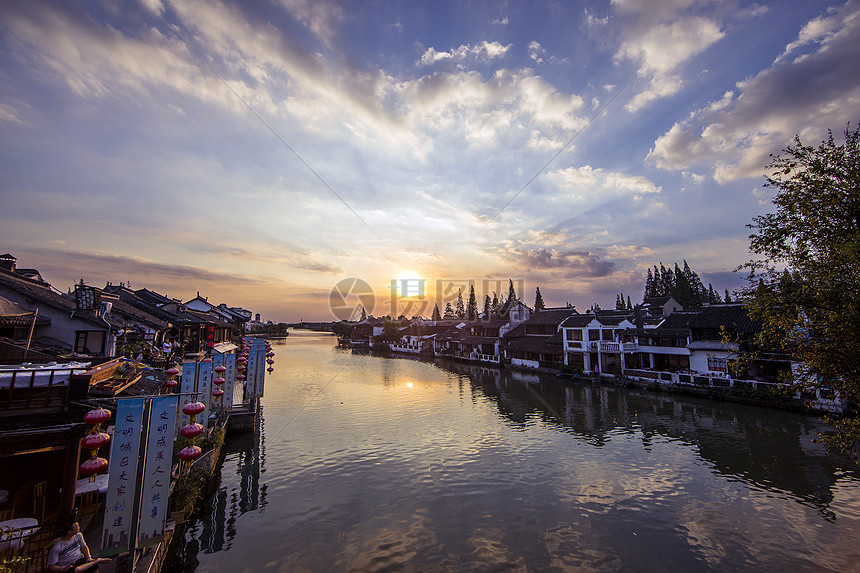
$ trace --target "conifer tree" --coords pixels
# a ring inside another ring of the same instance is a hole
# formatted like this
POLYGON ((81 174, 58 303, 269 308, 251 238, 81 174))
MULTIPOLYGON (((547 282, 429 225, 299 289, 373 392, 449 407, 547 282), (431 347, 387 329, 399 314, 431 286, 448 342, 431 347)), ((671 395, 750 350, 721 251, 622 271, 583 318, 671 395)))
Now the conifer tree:
POLYGON ((725 289, 725 296, 724 301, 725 303, 729 303, 733 302, 730 296, 728 289, 725 289))
POLYGON ((489 296, 490 295, 485 295, 484 303, 483 308, 483 312, 485 319, 489 319, 491 312, 491 300, 489 296))
POLYGON ((512 280, 513 279, 509 279, 509 289, 508 300, 512 302, 517 300, 517 298, 512 280))
POLYGON ((656 296, 655 291, 654 279, 653 274, 650 268, 648 268, 646 281, 644 294, 642 299, 650 298, 656 296))
POLYGON ((621 293, 616 295, 615 308, 617 310, 621 310, 624 308, 623 297, 623 293, 621 293))
POLYGON ((470 285, 470 290, 466 312, 466 319, 470 321, 477 320, 478 316, 478 310, 476 296, 474 288, 474 285, 470 285))
POLYGON ((534 307, 535 312, 545 309, 545 305, 540 291, 539 287, 536 287, 536 291, 534 307))
POLYGON ((634 309, 629 295, 628 294, 627 301, 627 306, 626 310, 631 311, 634 309))
POLYGON ((495 312, 496 311, 498 310, 499 306, 500 305, 499 300, 495 291, 493 291, 493 295, 491 305, 491 310, 495 312))
POLYGON ((454 315, 454 312, 452 307, 450 301, 446 302, 445 311, 445 316, 450 316, 454 315))
POLYGON ((367 314, 364 306, 362 305, 360 320, 361 321, 365 321, 367 318, 367 314))
POLYGON ((442 320, 439 309, 438 308, 438 304, 435 304, 431 319, 434 321, 438 321, 442 320))
POLYGON ((458 317, 463 318, 466 313, 462 295, 462 290, 458 288, 458 296, 456 306, 456 312, 455 312, 458 317))

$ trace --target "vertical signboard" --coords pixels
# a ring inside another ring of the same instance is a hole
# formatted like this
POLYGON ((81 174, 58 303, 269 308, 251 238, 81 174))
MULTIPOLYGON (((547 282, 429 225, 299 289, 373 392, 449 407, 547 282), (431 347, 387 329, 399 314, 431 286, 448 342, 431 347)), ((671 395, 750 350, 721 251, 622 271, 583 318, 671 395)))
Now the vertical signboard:
POLYGON ((224 356, 225 361, 224 365, 227 369, 224 373, 225 382, 224 387, 224 407, 227 409, 231 409, 234 402, 234 391, 236 371, 236 355, 232 353, 224 356))
POLYGON ((119 400, 117 405, 116 422, 111 450, 111 458, 106 496, 101 556, 115 555, 129 550, 133 510, 135 502, 135 496, 142 422, 144 409, 144 398, 119 400))
POLYGON ((208 426, 208 421, 209 413, 214 409, 213 398, 211 395, 213 375, 213 361, 201 361, 198 366, 198 382, 197 386, 198 400, 204 404, 205 408, 201 414, 200 422, 206 429, 208 426))
POLYGON ((138 541, 141 546, 151 545, 159 540, 164 532, 168 501, 173 448, 178 400, 176 395, 152 397, 151 403, 143 479, 141 490, 141 505, 138 541))
POLYGON ((191 420, 189 416, 181 412, 181 408, 187 404, 196 400, 193 394, 196 390, 197 380, 197 367, 198 363, 193 361, 187 361, 182 363, 182 375, 179 386, 180 390, 180 413, 177 419, 176 428, 186 424, 191 420))
POLYGON ((266 355, 267 351, 266 346, 266 341, 262 339, 259 339, 255 359, 256 357, 257 367, 256 378, 257 396, 263 397, 264 393, 264 385, 266 369, 266 355))

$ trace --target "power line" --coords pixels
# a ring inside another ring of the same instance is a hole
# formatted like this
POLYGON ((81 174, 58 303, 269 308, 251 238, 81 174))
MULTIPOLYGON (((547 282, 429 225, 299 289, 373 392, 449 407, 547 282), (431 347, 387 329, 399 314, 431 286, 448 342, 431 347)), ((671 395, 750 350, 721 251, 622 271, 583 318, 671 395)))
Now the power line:
POLYGON ((371 232, 375 232, 362 217, 318 174, 280 135, 218 74, 219 79, 225 86, 286 148, 335 196, 339 200, 345 205, 347 209, 367 227, 371 232))
POLYGON ((482 231, 492 222, 546 169, 565 149, 569 147, 576 138, 606 109, 632 82, 636 77, 635 73, 610 99, 606 101, 590 119, 586 123, 582 128, 578 131, 543 165, 496 213, 493 217, 489 219, 481 229, 482 231))

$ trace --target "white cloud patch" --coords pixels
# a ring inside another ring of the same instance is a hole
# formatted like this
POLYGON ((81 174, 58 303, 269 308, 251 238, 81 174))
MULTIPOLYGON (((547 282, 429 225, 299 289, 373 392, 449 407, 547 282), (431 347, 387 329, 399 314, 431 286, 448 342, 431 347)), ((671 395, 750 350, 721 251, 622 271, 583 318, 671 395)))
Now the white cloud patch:
POLYGON ((825 137, 828 127, 838 133, 848 121, 855 121, 860 104, 860 78, 855 67, 860 58, 860 3, 852 0, 840 8, 828 11, 828 15, 809 22, 770 67, 737 85, 736 91, 726 93, 721 99, 692 113, 689 118, 675 123, 671 129, 656 140, 648 159, 660 168, 683 171, 699 167, 711 168, 715 181, 722 183, 746 177, 762 176, 771 153, 777 153, 792 141, 796 133, 807 143, 816 143, 825 137))
POLYGON ((546 54, 546 50, 541 46, 539 42, 535 41, 531 41, 528 46, 529 57, 533 60, 538 64, 543 63, 543 58, 546 54))
POLYGON ((510 22, 509 18, 507 17, 503 17, 505 18, 498 18, 493 20, 492 23, 494 25, 503 26, 507 26, 510 22))
POLYGON ((549 172, 544 178, 554 183, 562 192, 561 197, 566 201, 584 202, 597 199, 602 200, 613 198, 625 197, 640 198, 645 195, 660 193, 661 188, 645 177, 603 170, 586 165, 582 167, 562 169, 549 172))
POLYGON ((662 23, 625 39, 616 55, 616 61, 629 60, 639 63, 639 76, 648 79, 648 87, 631 99, 626 106, 627 111, 636 111, 656 99, 674 95, 682 88, 683 82, 680 72, 681 66, 725 36, 718 24, 705 17, 682 17, 670 23, 662 23))
POLYGON ((431 66, 441 62, 450 61, 459 64, 467 61, 482 62, 487 62, 493 59, 504 56, 510 49, 511 45, 506 46, 496 41, 490 42, 484 41, 473 46, 469 44, 462 45, 449 51, 438 51, 432 47, 428 48, 421 57, 416 64, 422 66, 431 66))

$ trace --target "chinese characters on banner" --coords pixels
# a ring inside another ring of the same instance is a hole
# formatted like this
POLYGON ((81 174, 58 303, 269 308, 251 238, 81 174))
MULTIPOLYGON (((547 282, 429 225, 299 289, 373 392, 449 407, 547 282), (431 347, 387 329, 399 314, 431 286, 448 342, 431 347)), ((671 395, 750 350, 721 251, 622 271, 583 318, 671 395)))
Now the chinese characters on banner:
MULTIPOLYGON (((225 381, 222 389, 224 393, 222 397, 222 402, 224 410, 228 410, 232 407, 233 401, 233 386, 235 378, 235 354, 223 354, 213 353, 213 369, 219 365, 225 366, 226 370, 222 375, 225 381)), ((213 408, 217 408, 219 399, 213 398, 213 408)))
POLYGON ((208 428, 208 417, 210 412, 214 409, 213 398, 211 394, 213 387, 212 381, 213 379, 213 371, 214 363, 210 361, 209 362, 203 361, 198 364, 197 399, 205 405, 205 408, 197 421, 202 424, 204 428, 208 428))
POLYGON ((180 413, 177 418, 177 429, 183 425, 187 424, 190 420, 189 416, 181 412, 182 407, 189 403, 196 401, 193 394, 196 390, 197 382, 197 369, 198 363, 193 361, 186 361, 182 363, 182 374, 180 382, 180 413))
POLYGON ((101 556, 115 555, 129 550, 130 533, 138 466, 141 429, 144 407, 144 398, 118 401, 114 434, 111 451, 108 487, 106 494, 104 523, 101 556))
POLYGON ((266 357, 265 340, 254 337, 250 350, 247 365, 247 379, 249 391, 251 396, 259 397, 263 396, 264 384, 264 379, 266 363, 266 357))
MULTIPOLYGON (((236 379, 236 354, 229 354, 225 356, 225 365, 227 369, 224 377, 226 381, 224 387, 224 404, 225 408, 232 408, 234 401, 234 390, 236 379)), ((241 395, 238 401, 241 405, 241 395)))
POLYGON ((168 502, 176 416, 179 396, 172 395, 154 397, 151 400, 150 419, 144 468, 144 474, 141 492, 140 522, 138 539, 142 547, 158 541, 164 532, 168 502))

